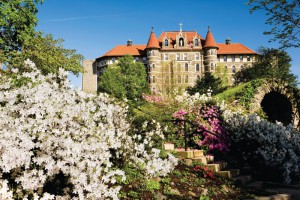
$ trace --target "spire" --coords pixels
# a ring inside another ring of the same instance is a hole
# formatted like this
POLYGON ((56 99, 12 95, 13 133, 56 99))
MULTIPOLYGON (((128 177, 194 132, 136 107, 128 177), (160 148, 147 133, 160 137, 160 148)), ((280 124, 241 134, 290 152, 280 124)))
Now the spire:
POLYGON ((146 49, 147 48, 158 48, 160 49, 159 43, 154 32, 154 28, 152 27, 151 33, 148 41, 146 49))
POLYGON ((182 32, 182 25, 183 25, 180 21, 179 27, 180 25, 180 32, 182 32))
POLYGON ((218 48, 213 36, 212 32, 210 30, 210 26, 208 26, 208 30, 205 41, 204 48, 209 47, 211 47, 218 48))

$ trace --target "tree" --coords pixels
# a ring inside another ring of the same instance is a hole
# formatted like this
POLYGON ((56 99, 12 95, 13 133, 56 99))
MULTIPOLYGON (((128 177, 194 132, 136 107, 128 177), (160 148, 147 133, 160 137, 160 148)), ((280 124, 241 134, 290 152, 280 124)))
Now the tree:
POLYGON ((258 51, 260 55, 258 61, 254 63, 252 67, 244 68, 240 71, 235 74, 236 83, 238 83, 253 80, 259 78, 273 78, 280 79, 288 83, 292 86, 297 86, 297 76, 291 73, 290 66, 291 59, 287 52, 278 49, 261 47, 258 51))
POLYGON ((0 50, 4 53, 15 51, 20 51, 24 43, 36 34, 34 28, 37 24, 37 19, 36 15, 38 11, 36 5, 43 2, 43 0, 2 0, 0 3, 0 50))
POLYGON ((266 15, 270 17, 266 20, 266 24, 272 25, 271 31, 265 31, 264 34, 269 35, 273 35, 273 38, 269 41, 277 41, 281 44, 281 48, 296 47, 300 47, 300 1, 298 0, 249 0, 246 5, 252 6, 250 10, 251 15, 254 11, 261 10, 266 10, 266 15))
POLYGON ((43 0, 5 0, 0 2, 0 50, 1 54, 0 58, 0 62, 5 63, 10 68, 17 68, 21 71, 28 70, 23 67, 23 62, 28 58, 34 62, 35 62, 37 67, 40 68, 43 74, 52 73, 57 73, 59 68, 63 68, 68 71, 72 71, 75 75, 82 71, 81 60, 83 60, 83 55, 77 54, 75 50, 65 49, 62 45, 63 39, 53 39, 52 35, 49 34, 45 35, 41 32, 36 32, 34 29, 37 24, 37 20, 36 15, 38 11, 36 5, 43 2, 43 0))
POLYGON ((190 95, 194 95, 195 93, 206 94, 210 88, 212 90, 213 94, 216 94, 222 91, 222 82, 221 78, 217 77, 216 77, 210 72, 205 72, 204 76, 200 79, 197 80, 195 86, 191 87, 189 87, 186 89, 187 91, 190 95))
POLYGON ((106 92, 113 95, 118 98, 126 97, 131 100, 135 100, 140 98, 142 94, 149 90, 146 78, 146 72, 145 68, 143 64, 138 62, 134 62, 134 58, 130 55, 126 55, 119 60, 118 64, 109 67, 105 69, 104 73, 100 78, 99 87, 99 91, 106 92))

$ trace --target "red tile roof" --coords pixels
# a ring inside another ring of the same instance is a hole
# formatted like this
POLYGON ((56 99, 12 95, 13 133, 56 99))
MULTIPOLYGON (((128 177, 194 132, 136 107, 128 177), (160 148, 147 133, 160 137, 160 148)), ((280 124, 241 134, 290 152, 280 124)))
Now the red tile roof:
POLYGON ((134 56, 140 56, 145 55, 145 51, 146 45, 129 45, 131 46, 125 45, 118 45, 100 57, 113 56, 123 56, 128 54, 134 56))
POLYGON ((218 54, 257 54, 256 52, 247 47, 242 44, 238 43, 224 44, 226 43, 220 43, 216 45, 219 47, 218 52, 218 54))
POLYGON ((208 31, 206 37, 205 41, 204 48, 209 47, 218 47, 215 41, 212 33, 210 32, 212 31, 208 31))
POLYGON ((152 31, 149 37, 148 44, 147 42, 147 47, 145 48, 157 48, 161 49, 160 48, 158 41, 154 32, 152 31))
MULTIPOLYGON (((165 36, 171 39, 170 43, 170 47, 172 47, 173 49, 173 47, 176 42, 176 36, 181 32, 179 31, 172 31, 168 32, 161 32, 163 33, 159 36, 158 40, 161 44, 163 41, 165 36)), ((185 34, 188 42, 188 43, 191 42, 193 43, 193 39, 196 35, 200 40, 203 40, 203 38, 195 31, 182 31, 182 32, 185 37, 185 34)), ((199 41, 199 42, 200 43, 202 41, 199 41)))

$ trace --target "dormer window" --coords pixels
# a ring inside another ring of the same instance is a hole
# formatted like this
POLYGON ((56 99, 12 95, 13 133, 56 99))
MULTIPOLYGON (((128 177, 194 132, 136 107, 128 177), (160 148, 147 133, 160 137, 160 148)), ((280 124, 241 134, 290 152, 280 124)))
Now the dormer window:
POLYGON ((195 46, 199 46, 199 40, 197 39, 195 39, 195 46))
POLYGON ((167 39, 165 39, 165 46, 169 46, 167 45, 169 44, 167 39))
POLYGON ((185 39, 181 38, 179 40, 179 45, 180 47, 184 46, 184 40, 185 39))

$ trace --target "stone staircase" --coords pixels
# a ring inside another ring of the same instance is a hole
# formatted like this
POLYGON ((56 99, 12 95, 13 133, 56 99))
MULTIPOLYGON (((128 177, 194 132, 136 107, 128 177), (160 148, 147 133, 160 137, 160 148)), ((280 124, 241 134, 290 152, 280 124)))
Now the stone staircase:
POLYGON ((228 162, 215 162, 214 160, 214 156, 212 155, 204 155, 204 154, 203 150, 189 150, 185 151, 184 149, 176 149, 174 148, 174 144, 165 144, 165 150, 170 151, 175 151, 178 155, 180 159, 184 160, 185 163, 190 166, 191 165, 195 162, 197 162, 201 163, 207 167, 208 169, 213 171, 221 177, 234 180, 236 183, 243 186, 251 182, 251 175, 241 175, 240 173, 240 169, 234 169, 228 168, 227 163, 228 162))

